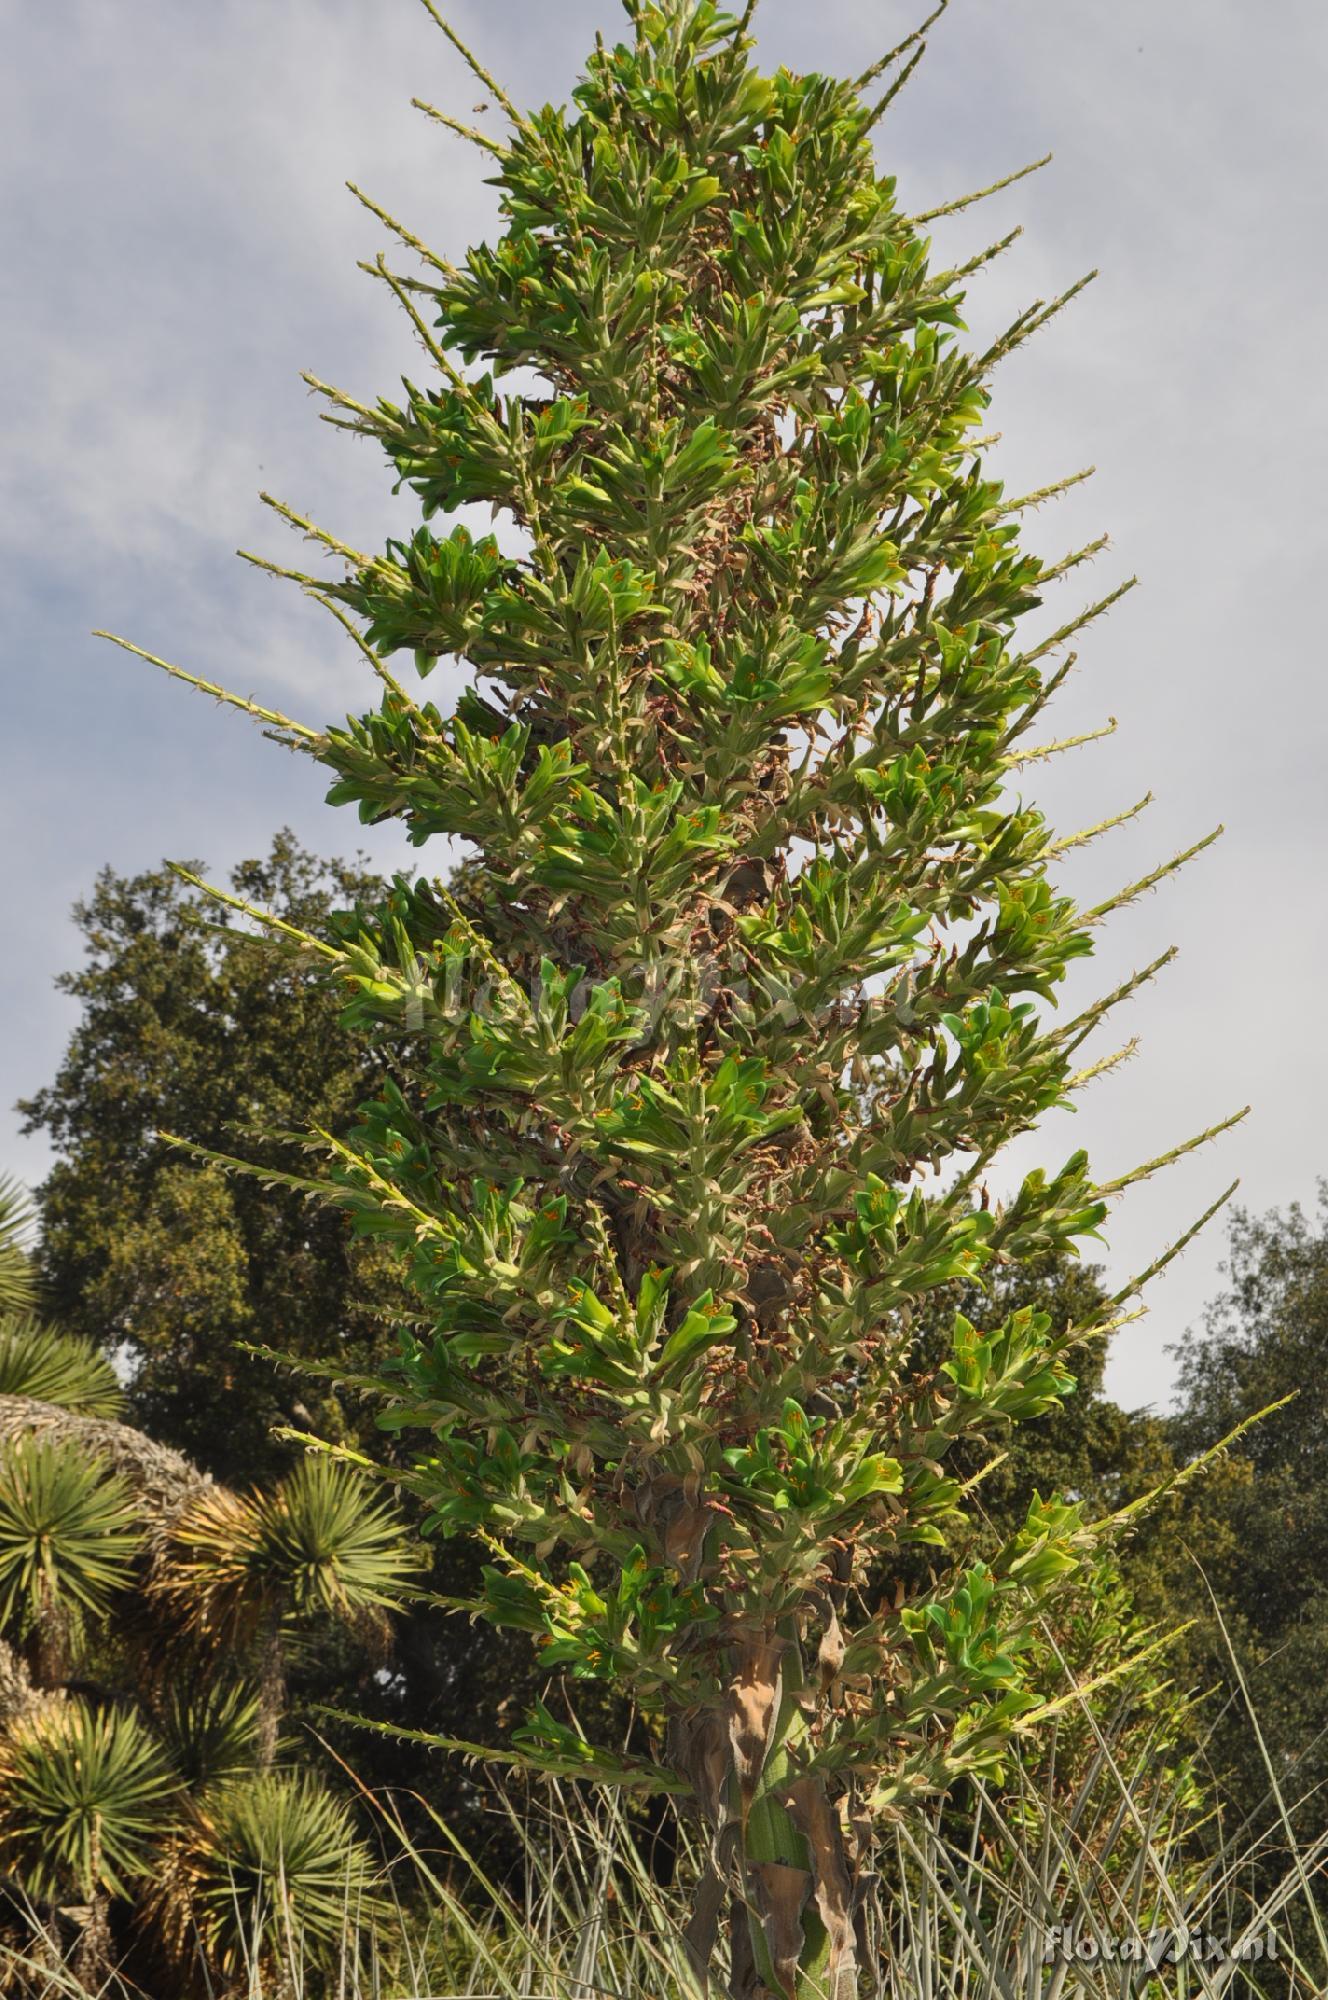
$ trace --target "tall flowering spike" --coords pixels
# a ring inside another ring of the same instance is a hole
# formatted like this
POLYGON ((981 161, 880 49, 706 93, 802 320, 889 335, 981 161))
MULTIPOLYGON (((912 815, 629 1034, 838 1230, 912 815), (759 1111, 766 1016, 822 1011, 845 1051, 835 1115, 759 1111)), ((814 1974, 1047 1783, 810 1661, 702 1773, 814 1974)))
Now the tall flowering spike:
POLYGON ((335 772, 331 800, 403 822, 415 844, 459 836, 477 857, 455 884, 401 878, 383 908, 344 920, 333 950, 356 1023, 398 1037, 398 1070, 337 1162, 334 1196, 401 1252, 419 1295, 384 1421, 422 1433, 419 1479, 436 1532, 479 1535, 492 1553, 478 1614, 537 1633, 549 1669, 614 1683, 653 1725, 653 1758, 599 1751, 542 1707, 515 1738, 530 1766, 673 1792, 708 1846, 690 1942, 703 1966, 731 1903, 733 1993, 854 1994, 875 1823, 964 1772, 989 1773, 1038 1711, 1032 1663, 1038 1613, 1094 1560, 1078 1508, 1042 1498, 991 1561, 965 1564, 968 1501, 947 1456, 1057 1407, 1077 1335, 1030 1310, 954 1325, 950 1356, 929 1373, 911 1355, 911 1314, 938 1290, 1095 1234, 1105 1198, 1081 1153, 990 1201, 990 1163, 1071 1088, 1076 1047, 1107 1005, 1060 1027, 1047 1007, 1103 911, 1079 913, 1048 871, 1057 843, 1010 781, 1084 614, 1025 650, 1014 634, 1048 577, 981 456, 989 368, 1055 308, 1035 308, 984 356, 958 343, 965 271, 939 273, 871 153, 882 86, 753 69, 743 22, 703 0, 634 5, 630 40, 595 52, 570 106, 516 119, 496 150, 506 231, 456 268, 427 251, 422 281, 379 270, 413 319, 429 357, 423 381, 373 408, 331 389, 335 420, 380 441, 425 524, 375 559, 313 531, 348 562, 344 582, 316 584, 381 668, 376 708, 303 743, 335 772), (453 656, 469 670, 452 714, 412 689, 453 656), (480 502, 500 524, 486 533, 451 518, 480 502))

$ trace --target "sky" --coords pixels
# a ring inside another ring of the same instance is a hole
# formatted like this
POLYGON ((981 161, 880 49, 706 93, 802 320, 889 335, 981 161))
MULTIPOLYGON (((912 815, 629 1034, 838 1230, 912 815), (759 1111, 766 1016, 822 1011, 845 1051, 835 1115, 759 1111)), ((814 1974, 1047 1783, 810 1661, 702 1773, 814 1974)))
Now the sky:
MULTIPOLYGON (((969 296, 975 341, 1095 267, 1100 278, 997 378, 995 467, 1017 493, 1094 464, 1096 477, 1034 519, 1032 545, 1057 556, 1109 529, 1112 546, 1053 599, 1055 623, 1130 574, 1141 584, 1088 638, 1052 719, 1057 737, 1117 719, 1114 736, 1028 774, 1028 790, 1067 834, 1154 792, 1149 812, 1065 864, 1074 891, 1098 901, 1223 821, 1225 839, 1111 925, 1065 1003, 1072 1006, 1178 943, 1179 960, 1117 1020, 1139 1053, 1021 1146, 1018 1164, 1058 1164, 1078 1144, 1112 1180, 1249 1103, 1245 1124, 1132 1191, 1111 1217, 1106 1263, 1118 1282, 1144 1267, 1236 1177, 1251 1209, 1312 1200, 1328 1154, 1317 1128, 1328 1082, 1328 1040, 1317 1027, 1328 961, 1323 909, 1325 686, 1318 598, 1328 571, 1323 484, 1328 425, 1324 243, 1328 218, 1328 10, 1302 1, 1190 0, 953 0, 915 77, 879 129, 878 156, 915 214, 982 186, 1051 150, 1051 166, 936 230, 946 263, 1022 225, 1023 237, 969 296)), ((391 299, 356 267, 389 240, 343 186, 353 180, 445 256, 494 231, 485 156, 408 108, 417 95, 468 121, 483 93, 416 0, 68 0, 42 7, 9 4, 0 103, 3 437, 0 459, 0 831, 5 859, 0 967, 0 1166, 38 1184, 50 1157, 10 1107, 51 1078, 76 1012, 52 981, 79 958, 69 907, 106 865, 123 874, 190 857, 220 877, 288 823, 310 847, 399 864, 406 849, 324 806, 318 768, 267 743, 249 723, 89 636, 98 626, 312 724, 372 698, 355 651, 299 594, 234 560, 237 544, 301 566, 307 553, 256 498, 263 487, 362 549, 412 524, 375 449, 319 424, 301 369, 372 401, 423 361, 391 299)), ((564 98, 597 31, 624 27, 615 0, 452 0, 450 18, 520 104, 564 98)), ((857 73, 915 24, 911 8, 872 0, 763 0, 757 15, 764 64, 857 73)), ((1195 1242, 1153 1290, 1150 1313, 1117 1334, 1108 1387, 1128 1405, 1168 1405, 1176 1343, 1220 1283, 1221 1224, 1195 1242)))

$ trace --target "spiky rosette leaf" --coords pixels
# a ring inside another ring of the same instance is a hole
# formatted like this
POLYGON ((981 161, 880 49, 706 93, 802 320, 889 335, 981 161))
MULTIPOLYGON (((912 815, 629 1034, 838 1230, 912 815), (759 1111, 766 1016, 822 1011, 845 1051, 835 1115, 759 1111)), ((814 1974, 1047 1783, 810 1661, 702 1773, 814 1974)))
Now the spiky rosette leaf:
POLYGON ((259 1536, 258 1497, 209 1486, 195 1493, 174 1519, 149 1580, 149 1592, 166 1617, 182 1634, 211 1648, 244 1646, 251 1639, 268 1600, 256 1565, 259 1536))
POLYGON ((351 1467, 314 1453, 304 1458, 260 1505, 256 1565, 279 1586, 293 1616, 304 1619, 326 1616, 349 1623, 398 1603, 419 1574, 420 1564, 403 1523, 389 1500, 351 1467))
POLYGON ((0 1742, 0 1863, 35 1901, 89 1899, 101 1892, 123 1897, 150 1867, 156 1845, 168 1828, 178 1781, 145 1725, 132 1711, 92 1710, 83 1700, 62 1700, 13 1725, 0 1742))
POLYGON ((23 1636, 49 1621, 70 1621, 76 1629, 84 1620, 103 1618, 116 1595, 129 1587, 144 1540, 133 1495, 127 1481, 75 1443, 26 1438, 6 1443, 0 1457, 0 1627, 23 1636))
POLYGON ((381 1905, 371 1892, 369 1854, 356 1835, 349 1811, 306 1772, 282 1772, 231 1780, 209 1793, 172 1850, 147 1901, 148 1913, 183 1961, 200 1953, 209 1971, 229 1979, 261 1967, 324 1963, 343 1941, 347 1923, 366 1935, 382 1917, 381 1905))
POLYGON ((260 1728, 260 1698, 257 1689, 237 1680, 191 1685, 172 1680, 154 1704, 154 1718, 164 1753, 186 1787, 195 1794, 255 1769, 260 1728))
POLYGON ((115 1419, 123 1409, 124 1395, 112 1363, 86 1339, 52 1330, 31 1314, 16 1314, 0 1319, 0 1395, 32 1398, 84 1416, 115 1419))
POLYGON ((37 1290, 35 1273, 27 1249, 33 1218, 31 1202, 25 1189, 12 1177, 0 1176, 0 1314, 19 1314, 29 1312, 36 1304, 37 1290))
POLYGON ((214 1643, 246 1644, 269 1614, 300 1621, 325 1616, 353 1624, 399 1601, 420 1567, 402 1523, 390 1502, 354 1469, 316 1455, 304 1459, 270 1491, 245 1496, 214 1488, 200 1493, 172 1526, 168 1547, 152 1581, 152 1590, 186 1632, 214 1643))

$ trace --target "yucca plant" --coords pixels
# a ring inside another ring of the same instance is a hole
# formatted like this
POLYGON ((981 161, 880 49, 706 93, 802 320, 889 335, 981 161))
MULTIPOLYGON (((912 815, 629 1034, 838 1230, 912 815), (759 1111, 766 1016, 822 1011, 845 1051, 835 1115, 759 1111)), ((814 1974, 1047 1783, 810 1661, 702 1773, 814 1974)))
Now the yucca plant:
POLYGON ((248 1974, 251 1990, 265 1990, 263 1976, 290 1963, 311 1968, 334 1958, 349 1930, 369 1933, 381 1916, 381 1906, 370 1889, 370 1852, 356 1834, 348 1808, 306 1772, 273 1772, 225 1783, 209 1791, 182 1832, 144 1904, 148 1919, 169 1938, 178 1963, 195 1960, 210 1973, 231 1981, 248 1974))
POLYGON ((131 1487, 75 1438, 56 1442, 23 1438, 0 1454, 0 1626, 28 1635, 46 1685, 67 1674, 75 1648, 117 1662, 117 1678, 137 1685, 137 1711, 21 1690, 0 1742, 0 1869, 68 1978, 101 1979, 113 1961, 113 1937, 153 1953, 188 1939, 233 1969, 241 1933, 266 1965, 279 1930, 291 1949, 318 1956, 333 1895, 365 1891, 365 1866, 345 1808, 324 1795, 306 1772, 269 1778, 284 1702, 286 1648, 293 1632, 329 1615, 359 1628, 383 1615, 414 1567, 405 1533, 386 1498, 345 1465, 304 1462, 273 1492, 242 1496, 204 1484, 144 1542, 131 1487), (137 1875, 151 1871, 153 1890, 131 1913, 137 1875), (136 1579, 142 1550, 145 1588, 127 1604, 124 1587, 136 1579), (245 1660, 258 1670, 256 1684, 232 1677, 245 1660), (73 1923, 76 1935, 67 1953, 55 1938, 73 1923), (224 1877, 233 1893, 224 1909, 216 1884, 224 1877))
POLYGON ((131 1711, 91 1708, 81 1697, 56 1701, 0 1738, 0 1855, 36 1898, 88 1900, 98 1891, 123 1897, 146 1869, 162 1827, 164 1808, 178 1790, 178 1780, 143 1721, 131 1711))
POLYGON ((0 1396, 31 1398, 85 1416, 107 1419, 119 1417, 124 1405, 123 1392, 111 1361, 84 1338, 60 1333, 44 1325, 35 1315, 14 1313, 0 1319, 0 1396))
POLYGON ((26 1248, 33 1221, 30 1198, 19 1183, 10 1176, 0 1176, 0 1315, 29 1312, 35 1304, 37 1293, 36 1276, 26 1248))
POLYGON ((211 1647, 237 1647, 257 1651, 261 1692, 259 1761, 269 1765, 275 1753, 285 1689, 285 1638, 288 1628, 330 1617, 365 1636, 380 1632, 387 1608, 400 1600, 419 1568, 403 1524, 391 1504, 364 1476, 346 1465, 315 1454, 304 1458, 273 1490, 243 1496, 212 1488, 201 1493, 172 1525, 167 1547, 151 1578, 150 1592, 184 1634, 211 1647))
MULTIPOLYGON (((267 1937, 278 1913, 299 1950, 322 1951, 315 1858, 319 1839, 331 1839, 329 1867, 342 1867, 347 1813, 302 1780, 263 1789, 260 1773, 273 1761, 284 1700, 287 1647, 330 1616, 372 1640, 415 1568, 407 1533, 384 1494, 348 1465, 306 1459, 275 1489, 243 1496, 209 1484, 178 1456, 92 1412, 109 1407, 114 1379, 76 1343, 53 1343, 42 1329, 21 1326, 0 1351, 14 1397, 64 1408, 13 1408, 14 1433, 0 1440, 0 1632, 27 1646, 33 1678, 0 1638, 0 1877, 18 1984, 104 1980, 121 1947, 159 1953, 158 1924, 174 1939, 189 1917, 193 1875, 178 1865, 184 1852, 216 1855, 202 1826, 231 1828, 252 1879, 244 1891, 245 1923, 267 1937), (130 1909, 138 1873, 166 1869, 172 1892, 130 1909), (88 1691, 104 1680, 97 1707, 48 1692, 76 1671, 88 1691), (280 1896, 280 1855, 299 1857, 298 1909, 280 1896), (257 1894, 263 1854, 277 1854, 275 1879, 257 1894), (99 1437, 126 1470, 113 1469, 97 1446, 99 1437), (249 1683, 235 1676, 245 1664, 257 1671, 249 1683), (28 1436, 27 1421, 51 1428, 28 1436)), ((209 1901, 194 1927, 211 1935, 222 1922, 209 1901)), ((358 1847, 339 1886, 364 1883, 358 1847)))
POLYGON ((325 1615, 348 1623, 396 1604, 418 1573, 418 1561, 400 1518, 388 1499, 351 1467, 316 1453, 305 1456, 263 1501, 260 1508, 259 1565, 280 1582, 293 1615, 306 1620, 325 1615))
POLYGON ((153 1719, 164 1751, 174 1771, 192 1794, 200 1794, 228 1779, 240 1778, 255 1767, 261 1722, 261 1705, 258 1690, 244 1681, 209 1681, 201 1677, 193 1684, 171 1680, 153 1704, 153 1719))
POLYGON ((1031 1308, 956 1318, 940 1368, 916 1365, 913 1312, 956 1281, 1081 1245, 1127 1187, 1200 1141, 1106 1181, 1080 1151, 1001 1190, 1002 1150, 1118 1057, 1081 1064, 1085 1040, 1163 961, 1061 1021, 1052 1004, 1103 923, 1177 863, 1084 910, 1058 884, 1059 857, 1105 827, 1056 836, 1017 785, 1056 745, 1031 734, 1070 667, 1069 645, 1127 586, 1024 642, 1019 625, 1100 543, 1051 561, 1020 547, 1021 519, 1055 488, 1011 498, 983 461, 991 372, 1076 293, 1030 309, 981 352, 958 344, 966 285, 1002 244, 956 268, 932 264, 929 215, 909 215, 872 153, 879 123, 921 48, 915 35, 852 81, 754 68, 750 23, 704 0, 628 0, 624 42, 595 48, 569 108, 520 113, 478 59, 462 51, 510 126, 501 140, 430 113, 483 148, 501 196, 503 235, 455 266, 387 216, 422 274, 378 273, 412 320, 430 379, 374 404, 315 381, 333 422, 376 441, 425 517, 412 536, 369 555, 281 507, 345 574, 284 571, 336 612, 377 674, 376 705, 344 726, 315 728, 233 699, 333 774, 332 800, 476 852, 455 891, 427 873, 321 939, 272 928, 346 988, 351 1021, 397 1041, 396 1071, 313 1187, 398 1251, 424 1321, 404 1330, 388 1421, 421 1434, 419 1482, 438 1532, 476 1536, 494 1557, 472 1612, 535 1634, 549 1670, 606 1682, 647 1719, 654 1755, 614 1753, 541 1705, 515 1739, 529 1766, 677 1796, 708 1846, 689 1935, 699 1970, 733 1916, 732 1992, 848 1998, 859 1989, 857 1910, 874 1877, 877 1830, 963 1777, 990 1777, 1041 1718, 1036 1621, 1066 1584, 1089 1578, 1104 1528, 1048 1495, 986 1561, 963 1561, 971 1489, 945 1462, 962 1439, 979 1467, 1007 1425, 1049 1414, 1072 1389, 1075 1344, 1111 1325, 1135 1284, 1064 1329, 1031 1308), (431 524, 475 503, 516 527, 502 537, 431 524), (451 712, 421 685, 450 656, 468 676, 451 712))
POLYGON ((232 1650, 246 1646, 254 1636, 264 1601, 257 1586, 258 1495, 237 1493, 224 1487, 208 1487, 191 1496, 170 1525, 167 1545, 148 1582, 153 1602, 173 1626, 211 1648, 232 1650))
POLYGON ((49 1687, 62 1677, 86 1621, 104 1619, 114 1598, 129 1587, 144 1538, 128 1482, 76 1443, 23 1438, 6 1444, 0 1456, 0 1630, 31 1642, 38 1680, 49 1687))
POLYGON ((108 1901, 128 1896, 151 1865, 179 1785, 158 1744, 133 1711, 94 1710, 83 1701, 59 1699, 14 1726, 0 1740, 0 1868, 22 1884, 24 1897, 34 1905, 58 1905, 80 1928, 71 1963, 79 1978, 97 1984, 109 1969, 108 1901))

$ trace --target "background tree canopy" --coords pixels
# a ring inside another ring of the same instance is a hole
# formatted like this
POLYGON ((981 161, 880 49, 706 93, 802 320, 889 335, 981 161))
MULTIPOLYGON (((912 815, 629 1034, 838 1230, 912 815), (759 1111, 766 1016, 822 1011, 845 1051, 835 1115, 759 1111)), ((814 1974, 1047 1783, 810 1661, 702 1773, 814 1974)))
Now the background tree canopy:
MULTIPOLYGON (((44 1130, 60 1156, 42 1191, 41 1277, 49 1310, 64 1325, 125 1356, 131 1418, 228 1482, 273 1474, 290 1456, 270 1433, 281 1422, 344 1437, 359 1421, 341 1397, 310 1384, 292 1391, 271 1366, 240 1353, 241 1341, 362 1365, 384 1340, 374 1306, 387 1282, 338 1217, 286 1191, 204 1168, 160 1143, 160 1131, 287 1169, 299 1163, 298 1150, 269 1136, 313 1123, 339 1132, 372 1081, 373 1057, 337 1028, 337 999, 239 931, 167 867, 129 879, 105 870, 74 914, 85 941, 84 964, 58 982, 84 1009, 55 1080, 22 1105, 28 1131, 44 1130)), ((265 860, 243 863, 230 874, 234 892, 300 923, 321 923, 332 905, 354 903, 377 886, 363 870, 313 858, 282 832, 265 860)))
POLYGON ((1201 1330, 1188 1333, 1180 1346, 1179 1409, 1168 1426, 1178 1456, 1186 1459, 1210 1447, 1250 1412, 1292 1398, 1245 1434, 1212 1476, 1193 1485, 1157 1551, 1159 1600, 1199 1621, 1188 1645, 1196 1680, 1218 1689, 1210 1757, 1234 1813, 1265 1829, 1275 1822, 1269 1777, 1209 1595, 1210 1587, 1244 1672, 1287 1804, 1306 1801, 1299 1824, 1324 1824, 1323 1784, 1328 1778, 1328 1339, 1328 1184, 1320 1184, 1317 1213, 1295 1205, 1257 1217, 1241 1210, 1232 1219, 1225 1287, 1210 1304, 1201 1330))

